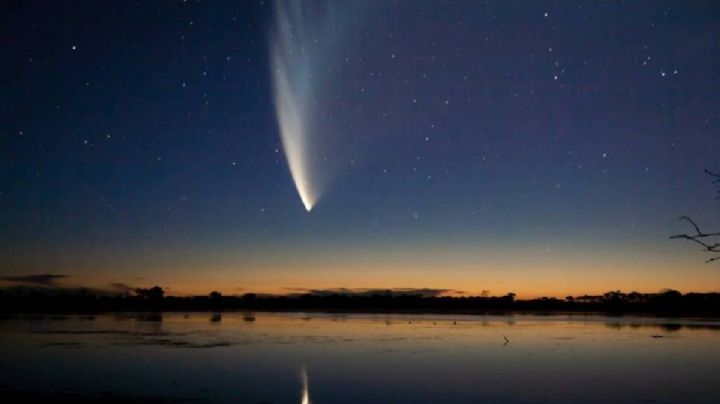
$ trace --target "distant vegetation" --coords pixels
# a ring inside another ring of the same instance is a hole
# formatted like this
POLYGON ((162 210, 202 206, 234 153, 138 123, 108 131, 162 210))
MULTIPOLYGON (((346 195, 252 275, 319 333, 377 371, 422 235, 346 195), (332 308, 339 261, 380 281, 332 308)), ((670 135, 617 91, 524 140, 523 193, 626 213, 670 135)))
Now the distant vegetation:
POLYGON ((211 311, 234 310, 263 311, 312 311, 468 313, 523 312, 593 312, 616 313, 652 313, 672 315, 693 315, 720 316, 720 293, 691 293, 683 294, 674 290, 664 290, 658 293, 648 293, 612 291, 601 295, 568 296, 564 299, 546 297, 528 300, 517 300, 514 293, 498 296, 429 296, 419 293, 386 291, 369 294, 334 294, 260 295, 249 293, 239 296, 224 296, 215 290, 206 296, 183 297, 167 296, 159 285, 148 289, 141 289, 114 296, 92 294, 90 290, 83 292, 47 294, 37 290, 19 294, 11 289, 0 289, 0 312, 7 313, 38 312, 101 312, 124 311, 211 311))

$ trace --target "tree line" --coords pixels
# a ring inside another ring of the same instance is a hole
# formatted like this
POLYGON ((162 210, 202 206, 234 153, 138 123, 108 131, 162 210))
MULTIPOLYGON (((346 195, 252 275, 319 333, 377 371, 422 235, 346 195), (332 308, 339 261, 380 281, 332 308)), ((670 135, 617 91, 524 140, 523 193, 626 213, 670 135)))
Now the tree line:
POLYGON ((262 295, 251 293, 240 295, 226 296, 215 290, 204 296, 166 296, 162 287, 155 286, 150 288, 138 288, 132 293, 112 296, 83 293, 49 295, 35 292, 24 295, 16 295, 0 290, 0 312, 9 313, 36 312, 88 312, 143 311, 220 311, 224 310, 285 311, 414 312, 463 313, 536 312, 594 312, 617 313, 661 313, 685 315, 720 315, 720 293, 683 293, 669 289, 654 293, 610 291, 601 295, 568 296, 563 299, 548 297, 532 299, 517 299, 514 293, 497 296, 425 296, 415 293, 377 293, 360 295, 343 293, 321 294, 308 293, 292 295, 262 295))

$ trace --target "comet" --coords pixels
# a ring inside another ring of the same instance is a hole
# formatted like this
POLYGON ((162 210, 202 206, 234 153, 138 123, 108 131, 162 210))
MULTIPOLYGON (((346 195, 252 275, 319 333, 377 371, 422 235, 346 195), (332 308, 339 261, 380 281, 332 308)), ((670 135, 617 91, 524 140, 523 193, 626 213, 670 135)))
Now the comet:
POLYGON ((316 128, 311 118, 312 108, 318 104, 313 102, 318 84, 313 74, 313 68, 322 58, 324 49, 313 40, 315 35, 307 30, 311 23, 301 1, 295 2, 280 2, 276 3, 275 24, 271 39, 270 57, 272 72, 274 105, 283 148, 292 178, 303 205, 308 213, 312 210, 320 194, 319 182, 311 177, 311 136, 316 128))
POLYGON ((292 90, 292 82, 283 70, 277 69, 275 75, 275 105, 282 143, 285 154, 292 178, 298 193, 306 211, 310 212, 316 201, 318 192, 310 181, 310 172, 308 159, 307 128, 304 111, 297 95, 292 90))
POLYGON ((275 13, 270 35, 269 55, 271 71, 273 100, 282 146, 293 182, 305 210, 310 212, 338 171, 339 162, 344 154, 343 147, 347 147, 347 134, 339 132, 328 123, 343 112, 334 97, 348 80, 343 66, 347 53, 353 46, 364 6, 355 2, 282 0, 275 3, 275 13))

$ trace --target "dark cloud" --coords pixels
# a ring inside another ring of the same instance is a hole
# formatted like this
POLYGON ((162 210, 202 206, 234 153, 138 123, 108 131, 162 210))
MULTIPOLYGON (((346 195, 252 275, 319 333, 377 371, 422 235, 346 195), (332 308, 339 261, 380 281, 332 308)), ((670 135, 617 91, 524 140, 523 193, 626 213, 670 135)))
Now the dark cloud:
POLYGON ((29 284, 18 284, 13 286, 3 287, 0 288, 1 293, 8 296, 26 296, 30 295, 55 296, 85 296, 92 295, 98 296, 110 294, 106 291, 96 289, 80 287, 70 287, 51 285, 29 284))
POLYGON ((26 284, 44 286, 55 286, 57 280, 67 278, 67 275, 57 274, 32 274, 34 275, 14 276, 1 276, 0 280, 9 282, 26 284))
POLYGON ((114 296, 127 293, 132 293, 136 288, 133 286, 119 282, 115 282, 109 283, 107 287, 102 288, 80 285, 72 285, 62 284, 57 281, 70 277, 68 275, 58 274, 32 274, 34 275, 14 276, 0 276, 0 281, 10 282, 12 284, 0 287, 4 294, 21 296, 30 294, 51 296, 62 295, 84 295, 107 296, 114 296))
POLYGON ((463 294, 466 292, 452 289, 418 288, 393 288, 389 289, 369 288, 343 288, 315 289, 295 287, 287 287, 283 288, 293 294, 310 294, 320 296, 326 296, 338 294, 340 295, 357 296, 386 295, 390 296, 407 295, 419 295, 425 297, 433 297, 447 295, 454 295, 463 294))
POLYGON ((393 293, 398 294, 420 294, 425 297, 431 297, 449 295, 462 295, 466 293, 465 291, 450 289, 424 288, 417 288, 415 289, 393 289, 393 293))
POLYGON ((134 291, 134 290, 138 288, 124 283, 118 282, 113 282, 109 284, 111 291, 115 291, 121 293, 130 293, 134 291))

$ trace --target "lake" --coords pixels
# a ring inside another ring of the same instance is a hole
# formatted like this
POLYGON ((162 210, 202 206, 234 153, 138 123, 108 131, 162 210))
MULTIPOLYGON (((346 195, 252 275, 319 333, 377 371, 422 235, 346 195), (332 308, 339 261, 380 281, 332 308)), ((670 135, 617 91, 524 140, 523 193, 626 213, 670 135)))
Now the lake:
POLYGON ((716 319, 678 319, 581 315, 504 315, 500 316, 371 314, 268 313, 186 313, 18 316, 0 318, 0 389, 9 397, 54 395, 89 400, 244 403, 342 403, 613 402, 716 402, 720 396, 720 322, 716 319))

